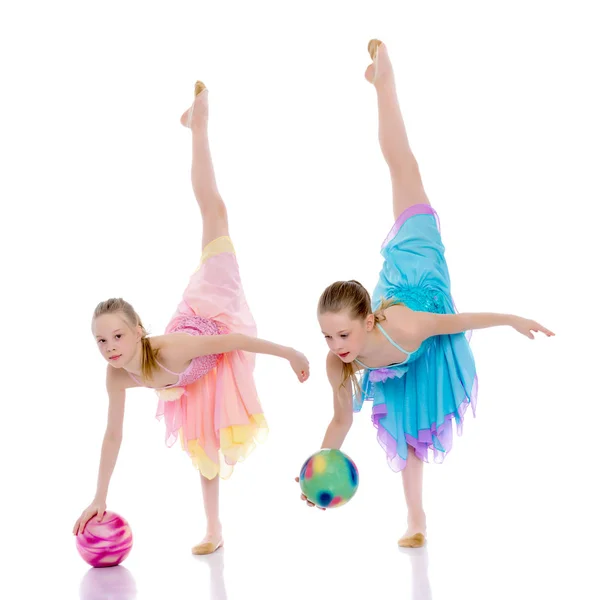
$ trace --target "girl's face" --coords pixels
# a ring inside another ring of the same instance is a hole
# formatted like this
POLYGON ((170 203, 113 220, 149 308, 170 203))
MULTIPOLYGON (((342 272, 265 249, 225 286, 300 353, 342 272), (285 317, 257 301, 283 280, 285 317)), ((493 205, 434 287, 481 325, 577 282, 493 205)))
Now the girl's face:
POLYGON ((344 363, 350 363, 355 360, 365 346, 367 334, 373 329, 374 321, 374 315, 370 315, 365 319, 352 319, 348 311, 341 311, 337 313, 328 312, 320 314, 318 318, 321 328, 330 350, 336 354, 344 363))
POLYGON ((121 368, 128 364, 134 357, 136 353, 138 344, 142 336, 141 332, 131 327, 122 313, 115 313, 111 314, 105 314, 100 316, 94 320, 92 329, 99 349, 102 355, 110 365, 116 368, 121 368))

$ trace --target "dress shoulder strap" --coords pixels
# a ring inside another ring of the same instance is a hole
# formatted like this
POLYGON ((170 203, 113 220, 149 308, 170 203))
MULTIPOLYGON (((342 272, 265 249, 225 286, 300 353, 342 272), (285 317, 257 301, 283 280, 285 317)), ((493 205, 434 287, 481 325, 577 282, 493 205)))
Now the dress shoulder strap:
POLYGON ((377 326, 389 342, 396 348, 405 354, 409 357, 411 357, 409 356, 415 352, 410 352, 401 347, 400 345, 395 342, 383 328, 378 322, 377 326))

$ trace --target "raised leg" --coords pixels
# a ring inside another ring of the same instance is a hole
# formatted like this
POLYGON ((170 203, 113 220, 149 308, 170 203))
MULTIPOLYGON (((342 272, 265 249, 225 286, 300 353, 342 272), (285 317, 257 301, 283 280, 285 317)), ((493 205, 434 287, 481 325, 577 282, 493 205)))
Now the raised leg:
POLYGON ((402 547, 418 547, 424 545, 426 534, 426 517, 423 508, 422 489, 423 491, 423 463, 415 454, 413 449, 409 445, 407 463, 402 473, 405 498, 408 511, 407 518, 407 531, 398 543, 402 547))
POLYGON ((393 69, 387 50, 384 44, 378 40, 371 40, 368 47, 373 63, 366 69, 365 78, 374 85, 377 95, 379 123, 379 140, 381 149, 390 171, 392 186, 394 219, 398 218, 406 209, 415 204, 429 204, 422 182, 418 165, 410 147, 406 130, 398 100, 393 69))
POLYGON ((229 235, 227 210, 218 190, 210 150, 208 136, 208 91, 202 82, 197 81, 195 87, 195 98, 192 106, 181 116, 181 124, 190 128, 192 133, 192 158, 191 177, 193 190, 201 212, 203 225, 202 248, 216 238, 229 235))

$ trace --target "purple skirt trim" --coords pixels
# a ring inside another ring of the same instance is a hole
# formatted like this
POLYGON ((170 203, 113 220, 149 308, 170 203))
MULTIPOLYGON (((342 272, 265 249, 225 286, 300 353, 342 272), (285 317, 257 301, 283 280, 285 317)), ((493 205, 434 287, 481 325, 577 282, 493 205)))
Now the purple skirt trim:
MULTIPOLYGON (((417 457, 424 462, 429 462, 429 452, 433 453, 433 461, 438 464, 442 463, 447 453, 451 450, 453 441, 453 433, 452 420, 456 423, 457 434, 461 436, 463 432, 463 422, 465 413, 470 405, 475 418, 478 389, 478 380, 475 376, 470 398, 465 398, 458 408, 456 413, 446 415, 442 424, 438 426, 435 422, 429 429, 419 430, 417 439, 409 434, 405 434, 405 443, 413 448, 417 457)), ((388 463, 391 469, 396 472, 403 470, 406 465, 406 459, 399 454, 403 445, 399 446, 398 442, 383 426, 380 422, 387 414, 386 404, 380 404, 373 407, 372 416, 372 421, 377 430, 377 437, 378 441, 386 453, 388 463)))
POLYGON ((410 218, 417 215, 429 214, 435 217, 438 230, 440 232, 440 221, 437 212, 428 204, 415 204, 406 209, 398 218, 383 243, 382 248, 386 247, 396 235, 404 223, 410 218))

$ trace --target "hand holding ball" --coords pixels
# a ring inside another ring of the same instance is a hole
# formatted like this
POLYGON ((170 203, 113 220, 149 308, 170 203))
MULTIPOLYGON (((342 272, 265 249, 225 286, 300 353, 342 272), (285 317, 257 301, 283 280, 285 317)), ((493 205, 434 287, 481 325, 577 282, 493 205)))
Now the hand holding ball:
POLYGON ((119 565, 128 555, 133 545, 132 533, 128 522, 121 516, 113 512, 107 511, 104 515, 100 523, 95 517, 86 523, 84 531, 76 536, 76 546, 79 553, 85 561, 93 567, 109 567, 119 565))

